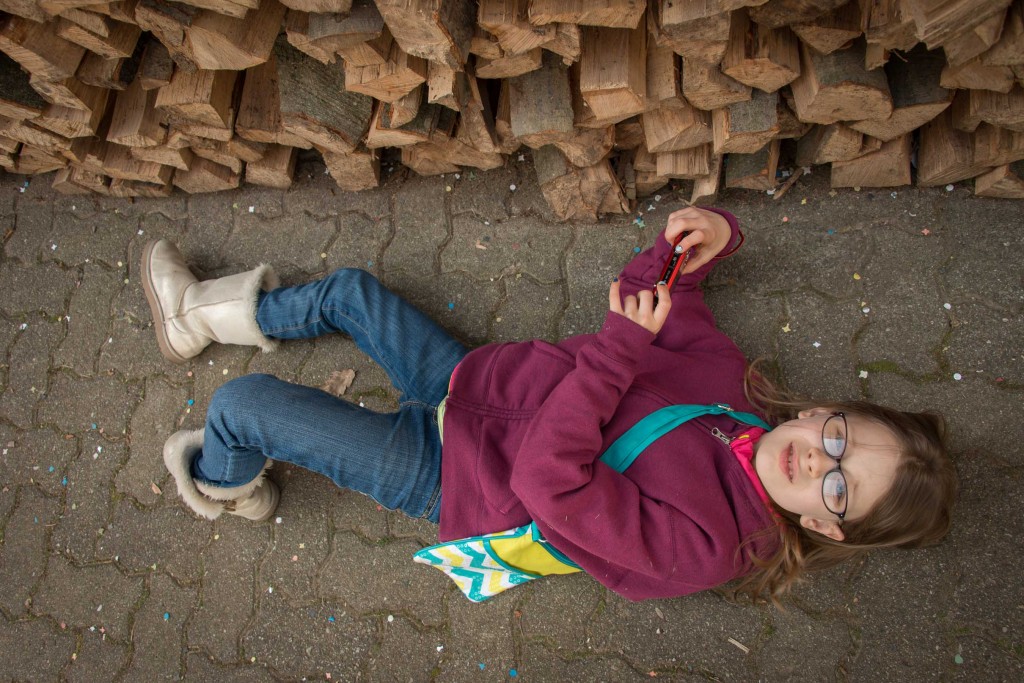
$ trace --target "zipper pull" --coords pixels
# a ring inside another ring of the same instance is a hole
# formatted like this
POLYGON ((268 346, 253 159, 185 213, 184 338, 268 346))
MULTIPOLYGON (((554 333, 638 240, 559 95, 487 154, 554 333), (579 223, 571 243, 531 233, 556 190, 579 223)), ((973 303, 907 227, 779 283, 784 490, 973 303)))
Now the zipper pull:
POLYGON ((725 434, 717 427, 713 427, 711 431, 712 435, 720 440, 727 445, 730 445, 734 439, 730 437, 725 434))

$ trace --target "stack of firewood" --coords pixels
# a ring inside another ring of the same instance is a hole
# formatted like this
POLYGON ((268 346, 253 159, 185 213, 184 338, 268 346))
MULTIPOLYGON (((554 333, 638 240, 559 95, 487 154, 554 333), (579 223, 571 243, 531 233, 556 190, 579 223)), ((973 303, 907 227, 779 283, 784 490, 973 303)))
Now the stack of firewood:
POLYGON ((978 195, 1024 198, 1024 0, 316 0, 0 0, 0 75, 0 165, 15 174, 57 171, 53 187, 67 193, 96 192, 118 196, 163 196, 176 186, 190 193, 229 189, 245 182, 283 188, 291 184, 298 149, 316 149, 340 187, 355 191, 378 185, 382 150, 400 150, 402 163, 421 175, 498 167, 522 147, 530 147, 540 187, 558 217, 576 220, 629 211, 633 201, 677 179, 693 179, 693 201, 709 201, 723 186, 768 190, 775 188, 780 152, 798 166, 830 164, 833 187, 879 187, 944 185, 973 178, 978 195))

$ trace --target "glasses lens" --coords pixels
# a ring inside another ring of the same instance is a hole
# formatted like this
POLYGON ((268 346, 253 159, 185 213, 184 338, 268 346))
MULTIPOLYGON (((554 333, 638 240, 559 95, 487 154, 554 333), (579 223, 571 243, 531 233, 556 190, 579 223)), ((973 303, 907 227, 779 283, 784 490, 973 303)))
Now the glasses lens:
POLYGON ((838 470, 834 470, 826 475, 823 481, 823 499, 828 510, 835 514, 844 514, 847 507, 847 486, 844 475, 838 470))
POLYGON ((824 448, 827 454, 834 459, 839 459, 844 453, 847 441, 846 424, 843 415, 833 415, 826 422, 823 429, 823 442, 824 448))

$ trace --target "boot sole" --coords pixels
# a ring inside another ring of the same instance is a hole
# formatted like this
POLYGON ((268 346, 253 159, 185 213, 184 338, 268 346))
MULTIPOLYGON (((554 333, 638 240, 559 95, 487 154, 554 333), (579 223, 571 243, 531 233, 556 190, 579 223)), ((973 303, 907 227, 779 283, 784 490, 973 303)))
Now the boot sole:
POLYGON ((152 282, 152 274, 150 265, 152 253, 159 240, 151 240, 145 246, 142 258, 142 281, 144 292, 152 313, 158 345, 163 356, 174 363, 183 364, 189 360, 175 352, 171 346, 164 327, 165 323, 165 318, 152 282))

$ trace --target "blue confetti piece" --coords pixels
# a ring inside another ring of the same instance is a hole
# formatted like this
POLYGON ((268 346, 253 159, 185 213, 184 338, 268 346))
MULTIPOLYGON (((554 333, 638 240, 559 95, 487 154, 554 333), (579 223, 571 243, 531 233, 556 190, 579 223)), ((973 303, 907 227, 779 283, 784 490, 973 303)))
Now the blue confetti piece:
POLYGON ((835 230, 833 229, 828 229, 827 232, 828 235, 833 235, 835 234, 835 230))
POLYGON ((373 262, 374 261, 370 260, 368 261, 367 262, 367 267, 369 268, 373 266, 373 262))
POLYGON ((335 617, 333 616, 329 616, 328 619, 329 622, 334 623, 335 621, 335 617))
POLYGON ((165 621, 169 621, 170 617, 170 615, 167 611, 163 614, 163 618, 165 621))
POLYGON ((641 252, 641 248, 638 246, 633 248, 634 253, 639 253, 641 252))
POLYGON ((482 663, 478 663, 478 666, 480 670, 484 670, 485 668, 485 664, 481 662, 482 663))
POLYGON ((194 405, 194 399, 188 399, 187 401, 187 405, 191 406, 194 405))
POLYGON ((34 518, 34 523, 37 524, 39 523, 39 520, 37 516, 35 517, 34 518))
POLYGON ((449 310, 453 310, 455 307, 455 303, 453 302, 449 302, 448 305, 449 310))
POLYGON ((517 677, 518 673, 516 669, 510 669, 509 672, 509 676, 514 678, 517 677))
POLYGON ((62 486, 67 486, 68 481, 66 476, 62 478, 62 486))
POLYGON ((55 467, 51 465, 50 467, 49 465, 48 471, 51 473, 55 471, 55 467))
POLYGON ((90 428, 94 430, 97 429, 97 425, 96 423, 92 423, 90 428))

